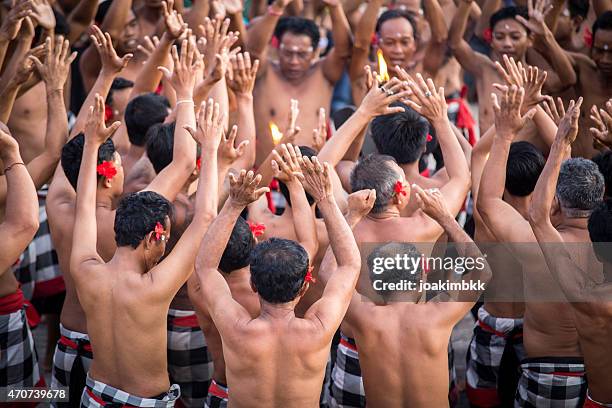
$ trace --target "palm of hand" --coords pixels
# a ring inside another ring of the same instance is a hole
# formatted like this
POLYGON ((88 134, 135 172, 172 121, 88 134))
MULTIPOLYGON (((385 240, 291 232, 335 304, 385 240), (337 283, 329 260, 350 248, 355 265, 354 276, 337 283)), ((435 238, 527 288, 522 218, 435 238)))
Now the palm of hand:
POLYGON ((38 24, 46 29, 50 29, 55 27, 56 23, 55 17, 53 11, 51 7, 46 0, 38 0, 33 5, 33 10, 38 24))

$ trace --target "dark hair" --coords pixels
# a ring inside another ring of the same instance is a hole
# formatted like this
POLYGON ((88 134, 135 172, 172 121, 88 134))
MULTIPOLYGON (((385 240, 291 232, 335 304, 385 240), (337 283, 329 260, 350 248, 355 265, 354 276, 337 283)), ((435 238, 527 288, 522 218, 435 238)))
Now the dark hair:
POLYGON ((115 233, 115 239, 118 247, 129 246, 133 248, 137 248, 148 233, 154 231, 158 222, 166 227, 166 217, 170 217, 171 213, 171 203, 165 198, 159 194, 151 191, 142 191, 128 194, 122 198, 116 211, 114 227, 115 233))
MULTIPOLYGON (((503 20, 512 19, 516 20, 516 16, 522 16, 527 21, 529 17, 527 9, 523 7, 509 6, 500 9, 496 12, 490 17, 490 27, 493 31, 498 23, 503 20)), ((526 26, 525 29, 529 35, 530 31, 526 26)))
POLYGON ((276 304, 289 302, 295 299, 303 285, 309 264, 308 254, 302 246, 295 241, 273 237, 256 245, 251 254, 251 281, 260 296, 267 302, 276 304))
POLYGON ((399 106, 403 107, 406 111, 387 115, 378 116, 372 121, 370 129, 372 138, 379 153, 391 156, 396 160, 398 164, 407 164, 417 162, 424 152, 430 125, 426 119, 408 106, 398 102, 390 105, 394 107, 399 106))
MULTIPOLYGON (((397 268, 395 261, 392 268, 387 268, 382 265, 375 265, 377 259, 395 258, 397 254, 402 257, 405 256, 410 259, 420 259, 422 255, 413 244, 398 242, 390 242, 377 247, 368 255, 367 262, 370 279, 373 285, 375 280, 379 280, 385 283, 401 283, 404 281, 414 282, 415 284, 419 282, 421 278, 422 272, 421 262, 418 262, 416 270, 411 269, 397 268), (383 266, 383 272, 376 269, 383 266)), ((388 290, 374 290, 386 301, 392 297, 393 292, 388 290)), ((412 261, 407 263, 412 266, 412 261)))
POLYGON ((227 273, 249 266, 251 253, 256 244, 254 237, 246 220, 242 217, 238 217, 237 221, 233 228, 232 233, 226 246, 219 264, 219 268, 222 272, 227 273))
MULTIPOLYGON (((285 183, 278 181, 280 191, 286 201, 288 206, 291 207, 291 201, 289 191, 285 183)), ((311 158, 316 157, 317 153, 313 148, 306 146, 299 146, 300 151, 302 155, 311 158)), ((309 205, 313 205, 315 202, 314 198, 310 194, 306 193, 306 195, 309 205)))
POLYGON ((545 160, 543 155, 535 146, 528 142, 524 141, 511 143, 509 152, 506 170, 506 175, 505 188, 512 196, 525 197, 532 193, 545 164, 545 160))
POLYGON ((398 180, 398 174, 387 163, 396 161, 391 156, 375 154, 371 154, 361 159, 360 159, 352 171, 350 177, 351 189, 354 192, 366 189, 376 189, 376 200, 371 211, 373 213, 380 213, 388 206, 395 193, 394 189, 395 185, 398 180))
POLYGON ((151 126, 147 132, 146 139, 147 139, 146 148, 147 156, 152 164, 155 171, 158 174, 173 161, 173 149, 175 126, 175 122, 166 124, 158 123, 151 126))
POLYGON ((375 31, 378 35, 383 24, 388 21, 393 19, 402 18, 407 20, 410 24, 413 30, 413 36, 416 41, 418 41, 420 37, 420 33, 418 31, 416 21, 414 15, 410 12, 405 10, 397 9, 390 9, 382 13, 377 20, 376 24, 375 31))
POLYGON ((594 43, 596 33, 599 29, 606 30, 612 30, 612 10, 608 10, 600 15, 598 17, 595 21, 592 26, 592 37, 594 43))
POLYGON ((94 18, 94 22, 98 25, 101 25, 113 1, 114 0, 105 0, 100 3, 99 4, 94 18))
POLYGON ((574 18, 580 16, 586 19, 587 17, 590 6, 589 0, 568 0, 568 9, 570 14, 570 18, 574 18))
POLYGON ((605 186, 604 179, 597 166, 593 161, 582 158, 570 158, 562 163, 556 188, 556 194, 562 208, 574 210, 593 210, 598 206, 603 197, 605 186))
POLYGON ((594 250, 598 258, 608 263, 612 263, 612 251, 609 250, 612 239, 612 199, 606 199, 598 205, 598 206, 591 214, 588 221, 588 228, 590 239, 593 243, 594 250))
MULTIPOLYGON (((62 149, 61 158, 61 165, 64 172, 72 187, 76 190, 80 170, 85 139, 82 131, 79 134, 65 144, 62 149)), ((100 164, 104 161, 113 161, 114 159, 115 147, 113 141, 109 138, 99 147, 98 151, 97 164, 100 164)), ((99 181, 103 176, 98 176, 99 181)))
POLYGON ((57 11, 55 7, 51 7, 56 21, 56 24, 54 30, 54 35, 62 35, 66 38, 70 33, 71 29, 67 19, 63 14, 57 11))
POLYGON ((162 123, 168 114, 168 110, 170 105, 166 97, 152 93, 147 93, 134 98, 127 104, 124 116, 129 139, 132 144, 136 146, 144 147, 146 143, 146 133, 151 126, 157 123, 162 123))
POLYGON ((605 186, 605 191, 604 195, 607 197, 612 194, 612 151, 607 150, 598 154, 592 159, 597 165, 600 171, 604 178, 605 186))
POLYGON ((113 102, 113 95, 114 91, 121 90, 134 87, 134 82, 129 80, 122 77, 116 77, 113 81, 105 102, 107 105, 112 106, 113 102))
POLYGON ((297 35, 307 35, 311 40, 313 49, 316 50, 318 46, 320 38, 320 33, 318 27, 313 20, 297 17, 290 16, 280 18, 275 28, 274 35, 280 43, 284 34, 288 32, 297 35))

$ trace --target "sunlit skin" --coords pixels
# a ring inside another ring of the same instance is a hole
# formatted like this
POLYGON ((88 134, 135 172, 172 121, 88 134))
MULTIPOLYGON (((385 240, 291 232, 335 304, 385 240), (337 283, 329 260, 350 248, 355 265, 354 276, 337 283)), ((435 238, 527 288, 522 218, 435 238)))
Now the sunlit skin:
POLYGON ((378 46, 382 51, 389 70, 390 74, 394 73, 394 67, 399 66, 409 71, 413 69, 416 63, 413 58, 417 49, 417 43, 414 37, 414 31, 412 25, 404 18, 394 18, 383 23, 380 28, 379 35, 378 46))

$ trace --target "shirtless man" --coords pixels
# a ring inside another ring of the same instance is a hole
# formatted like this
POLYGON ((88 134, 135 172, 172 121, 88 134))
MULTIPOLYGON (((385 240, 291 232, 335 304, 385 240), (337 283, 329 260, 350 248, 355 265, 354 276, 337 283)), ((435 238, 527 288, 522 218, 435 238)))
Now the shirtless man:
POLYGON ((338 267, 327 284, 321 299, 310 308, 303 319, 295 316, 293 309, 312 281, 307 253, 301 246, 293 241, 277 238, 262 242, 253 250, 251 258, 251 287, 259 295, 261 312, 254 320, 245 308, 233 299, 227 283, 216 269, 236 219, 248 203, 257 199, 267 188, 256 189, 261 177, 254 179, 252 173, 241 172, 237 182, 232 176, 230 197, 204 239, 197 262, 196 270, 207 308, 222 338, 229 392, 229 404, 236 407, 257 406, 317 407, 332 338, 346 310, 360 267, 359 253, 350 229, 334 201, 328 163, 323 166, 315 159, 302 158, 301 163, 304 188, 314 199, 325 220, 333 253, 338 261, 338 267), (249 348, 244 348, 244 339, 249 339, 249 348))
MULTIPOLYGON (((544 399, 552 404, 563 402, 577 407, 584 397, 586 386, 583 363, 571 307, 569 304, 556 301, 555 292, 561 292, 546 267, 542 253, 530 246, 516 244, 536 242, 527 220, 515 209, 503 200, 506 168, 510 146, 516 134, 525 123, 525 117, 520 116, 520 108, 523 98, 523 89, 513 86, 505 89, 499 104, 497 97, 493 98, 496 133, 490 155, 483 172, 480 184, 477 208, 486 225, 499 241, 514 244, 509 246, 514 257, 521 263, 523 270, 525 305, 523 341, 527 357, 521 364, 522 371, 515 402, 519 406, 534 406, 544 399), (551 374, 537 376, 538 372, 551 374)), ((603 178, 592 161, 567 161, 557 186, 557 203, 554 220, 558 230, 567 242, 589 242, 586 225, 588 215, 601 199, 604 188, 603 178)))
MULTIPOLYGON (((449 294, 441 294, 425 304, 416 304, 423 295, 420 290, 392 291, 394 290, 379 290, 377 299, 368 299, 355 291, 343 323, 351 328, 359 353, 360 363, 368 406, 383 407, 448 407, 448 345, 453 326, 470 310, 478 296, 478 292, 470 293, 470 299, 443 301, 449 294)), ((442 226, 459 251, 459 256, 475 259, 484 259, 482 254, 458 224, 448 210, 439 190, 423 190, 415 185, 417 199, 422 210, 442 226)), ((424 279, 421 266, 416 270, 395 266, 380 273, 373 270, 377 258, 392 258, 402 254, 417 258, 421 255, 412 244, 393 242, 377 247, 367 256, 371 279, 375 289, 379 289, 374 282, 394 283, 410 281, 417 285, 424 279)), ((486 284, 492 273, 486 265, 482 270, 465 271, 460 280, 477 281, 486 284)), ((329 276, 325 267, 321 269, 321 278, 324 283, 329 276)))
POLYGON ((38 228, 38 202, 35 187, 19 153, 19 146, 4 124, 0 122, 0 158, 4 166, 2 179, 6 179, 7 193, 0 202, 3 212, 3 217, 0 226, 0 235, 5 238, 2 252, 0 256, 0 340, 0 356, 0 377, 11 382, 1 384, 5 387, 44 386, 44 377, 40 374, 33 338, 29 328, 26 313, 25 299, 11 268, 15 261, 33 238, 38 228))
POLYGON ((612 406, 612 390, 608 369, 612 361, 612 349, 609 342, 612 325, 612 276, 610 272, 610 259, 609 244, 612 240, 608 226, 612 218, 611 203, 609 199, 592 212, 588 222, 588 229, 595 253, 599 261, 603 263, 604 279, 593 279, 591 272, 583 268, 574 260, 565 244, 565 239, 554 227, 551 220, 551 213, 557 181, 563 158, 569 156, 570 147, 578 132, 579 106, 570 106, 559 126, 559 131, 543 172, 538 181, 529 213, 529 221, 542 251, 551 274, 559 284, 573 311, 588 378, 588 394, 584 407, 594 408, 612 406))
POLYGON ((259 166, 274 146, 269 124, 274 121, 278 126, 281 119, 289 117, 288 102, 292 98, 299 101, 302 113, 297 124, 304 132, 297 135, 295 141, 296 145, 312 146, 311 129, 316 129, 318 125, 318 114, 321 107, 329 111, 334 83, 341 78, 346 63, 350 55, 350 29, 342 8, 341 2, 337 0, 323 0, 329 8, 333 26, 334 47, 323 59, 317 59, 320 34, 318 26, 311 20, 295 17, 280 18, 290 0, 276 0, 268 9, 265 15, 251 24, 248 33, 247 48, 251 55, 260 60, 260 66, 254 92, 254 104, 257 134, 257 142, 256 165, 259 166), (268 45, 273 34, 278 41, 278 64, 268 59, 268 45))
MULTIPOLYGON (((494 90, 493 83, 501 83, 501 78, 495 66, 496 61, 501 62, 504 54, 525 65, 529 64, 545 70, 549 73, 543 89, 549 93, 559 92, 572 85, 576 82, 576 77, 571 68, 571 63, 568 57, 555 40, 553 35, 544 22, 543 12, 536 8, 530 10, 529 21, 523 9, 512 7, 503 8, 493 14, 490 20, 490 27, 492 31, 491 56, 475 52, 463 38, 472 1, 466 0, 460 3, 449 32, 449 42, 455 56, 464 69, 475 77, 479 104, 479 114, 480 134, 483 135, 493 123, 493 113, 488 102, 491 94, 494 90), (542 54, 530 49, 534 44, 547 52, 542 54), (539 41, 534 41, 534 34, 539 41), (543 55, 547 56, 548 60, 544 59, 543 55)), ((543 8, 543 3, 538 0, 538 4, 543 8)))
MULTIPOLYGON (((75 218, 75 193, 84 143, 83 135, 79 135, 66 144, 62 153, 62 168, 58 170, 49 191, 48 202, 49 225, 61 268, 64 273, 67 293, 60 318, 61 322, 60 330, 63 337, 58 343, 54 359, 53 384, 66 386, 77 381, 84 381, 84 375, 91 363, 91 347, 89 343, 86 319, 78 297, 69 262, 73 237, 72 230, 75 218), (78 363, 84 370, 74 375, 70 375, 74 365, 78 363)), ((196 146, 192 139, 186 132, 181 130, 184 125, 195 126, 193 105, 186 102, 177 106, 177 136, 174 140, 173 153, 173 161, 147 186, 147 190, 155 191, 170 200, 174 200, 180 189, 192 172, 196 162, 196 146)), ((113 236, 116 202, 123 192, 123 174, 120 157, 111 141, 107 141, 98 152, 99 163, 106 162, 106 168, 115 167, 116 174, 100 182, 97 192, 98 249, 103 259, 110 260, 116 249, 116 241, 107 237, 113 236)), ((178 61, 170 84, 181 97, 188 101, 191 97, 198 67, 189 65, 186 57, 178 61)), ((100 168, 100 172, 104 174, 104 168, 100 168)), ((110 84, 112 77, 106 80, 110 84)))
POLYGON ((196 253, 204 232, 214 217, 217 205, 216 154, 221 135, 218 106, 201 106, 199 128, 195 134, 202 147, 203 164, 198 186, 194 218, 171 253, 161 263, 171 231, 170 202, 153 190, 129 194, 121 200, 117 209, 114 225, 117 248, 110 261, 105 262, 96 249, 97 231, 95 208, 97 179, 95 171, 97 151, 118 126, 117 121, 108 130, 103 123, 103 100, 98 96, 95 108, 90 108, 90 116, 85 131, 86 137, 77 189, 76 220, 74 224, 74 236, 80 240, 73 240, 70 262, 72 275, 87 319, 87 327, 96 356, 91 366, 81 400, 82 407, 98 406, 99 402, 140 406, 158 405, 172 407, 181 392, 178 385, 170 386, 168 379, 166 346, 166 319, 168 308, 173 297, 192 272, 196 253))
POLYGON ((577 76, 576 93, 584 98, 584 102, 579 124, 579 134, 572 148, 572 156, 591 158, 598 152, 592 147, 592 140, 588 129, 593 125, 589 118, 589 111, 592 106, 602 106, 612 96, 612 11, 606 11, 598 17, 592 27, 593 37, 593 42, 588 56, 576 54, 570 56, 573 65, 577 76))

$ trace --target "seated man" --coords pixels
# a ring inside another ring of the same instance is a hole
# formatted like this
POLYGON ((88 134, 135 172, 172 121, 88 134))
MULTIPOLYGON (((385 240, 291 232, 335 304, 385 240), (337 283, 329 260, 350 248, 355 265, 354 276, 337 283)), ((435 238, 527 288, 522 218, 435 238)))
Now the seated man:
POLYGON ((294 308, 312 281, 307 253, 298 243, 289 240, 274 238, 259 244, 251 254, 251 287, 259 296, 261 312, 254 320, 243 306, 233 299, 227 283, 218 272, 219 261, 236 220, 245 207, 265 192, 268 188, 257 189, 261 176, 254 179, 252 173, 242 172, 237 180, 232 176, 230 197, 206 235, 198 257, 196 271, 206 306, 222 338, 229 391, 229 404, 238 407, 257 406, 318 407, 320 394, 332 339, 347 308, 360 268, 359 253, 350 229, 334 201, 328 165, 323 166, 315 159, 302 158, 303 186, 314 199, 325 220, 333 253, 338 261, 338 265, 327 285, 321 298, 306 313, 304 318, 296 318, 294 308))

